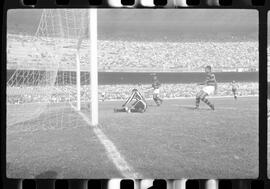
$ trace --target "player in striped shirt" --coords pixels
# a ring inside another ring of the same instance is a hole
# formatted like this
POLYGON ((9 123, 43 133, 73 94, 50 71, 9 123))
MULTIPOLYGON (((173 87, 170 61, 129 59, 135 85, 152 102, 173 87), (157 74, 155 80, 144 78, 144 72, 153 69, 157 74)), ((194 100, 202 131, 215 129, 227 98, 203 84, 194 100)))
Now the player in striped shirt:
POLYGON ((147 107, 146 100, 144 98, 137 89, 133 89, 131 95, 127 100, 122 106, 123 107, 119 109, 115 108, 114 111, 115 112, 128 112, 126 113, 135 112, 142 113, 146 111, 147 107), (134 103, 131 103, 132 102, 134 103))
POLYGON ((215 76, 212 72, 211 70, 211 66, 206 66, 205 68, 206 76, 206 80, 202 83, 198 84, 201 85, 205 85, 202 90, 198 93, 197 92, 196 99, 196 105, 195 109, 197 109, 199 108, 200 100, 207 104, 212 110, 214 110, 214 106, 206 97, 215 93, 216 93, 217 89, 217 82, 215 76))

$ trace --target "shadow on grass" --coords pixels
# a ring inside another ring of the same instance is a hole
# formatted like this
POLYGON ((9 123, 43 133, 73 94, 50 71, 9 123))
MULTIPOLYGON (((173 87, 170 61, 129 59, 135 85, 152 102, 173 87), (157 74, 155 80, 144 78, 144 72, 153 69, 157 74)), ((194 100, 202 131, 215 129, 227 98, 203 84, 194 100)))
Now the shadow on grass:
POLYGON ((41 173, 34 178, 37 179, 42 179, 40 178, 45 179, 53 179, 57 178, 57 172, 56 171, 48 170, 50 171, 46 171, 41 173))

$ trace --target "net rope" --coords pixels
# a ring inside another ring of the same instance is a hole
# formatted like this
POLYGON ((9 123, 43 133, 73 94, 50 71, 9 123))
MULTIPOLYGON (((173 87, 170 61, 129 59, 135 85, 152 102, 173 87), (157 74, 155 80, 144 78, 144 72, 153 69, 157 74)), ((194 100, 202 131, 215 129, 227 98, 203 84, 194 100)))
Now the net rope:
MULTIPOLYGON (((89 15, 87 10, 63 9, 47 9, 42 11, 36 33, 32 36, 21 36, 9 34, 7 42, 7 52, 8 65, 12 65, 13 74, 7 81, 7 132, 15 132, 70 128, 81 126, 80 119, 76 115, 71 107, 76 105, 76 51, 80 56, 81 67, 86 71, 81 76, 81 101, 85 104, 90 102, 90 86, 89 73, 90 69, 89 58, 89 54, 88 25, 89 15), (13 57, 20 57, 14 60, 13 57)), ((85 105, 85 111, 89 111, 85 105)))

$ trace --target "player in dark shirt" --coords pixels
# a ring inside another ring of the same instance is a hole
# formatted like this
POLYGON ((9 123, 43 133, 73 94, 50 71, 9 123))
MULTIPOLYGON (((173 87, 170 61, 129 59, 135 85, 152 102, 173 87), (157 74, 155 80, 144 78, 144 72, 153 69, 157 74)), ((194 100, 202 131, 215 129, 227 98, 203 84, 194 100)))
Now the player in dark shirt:
POLYGON ((215 93, 216 93, 217 89, 217 82, 215 76, 212 72, 211 70, 211 66, 206 66, 205 68, 206 76, 206 80, 202 83, 198 84, 201 85, 205 85, 201 91, 196 95, 196 105, 195 109, 197 109, 199 108, 200 100, 201 100, 205 103, 213 110, 214 110, 214 106, 206 97, 215 93))
POLYGON ((158 106, 160 106, 162 104, 163 100, 159 97, 160 89, 159 89, 161 85, 161 84, 157 78, 157 76, 154 76, 153 81, 152 88, 154 89, 153 92, 153 99, 157 105, 158 106))
POLYGON ((232 90, 233 96, 234 94, 234 99, 237 100, 237 92, 236 94, 238 86, 237 85, 235 81, 234 80, 231 84, 232 90))
POLYGON ((127 100, 122 106, 123 107, 118 109, 116 108, 115 107, 114 112, 128 112, 126 113, 135 112, 142 113, 146 111, 147 107, 147 104, 144 98, 137 89, 133 89, 131 95, 127 100), (131 103, 132 102, 134 103, 131 103))

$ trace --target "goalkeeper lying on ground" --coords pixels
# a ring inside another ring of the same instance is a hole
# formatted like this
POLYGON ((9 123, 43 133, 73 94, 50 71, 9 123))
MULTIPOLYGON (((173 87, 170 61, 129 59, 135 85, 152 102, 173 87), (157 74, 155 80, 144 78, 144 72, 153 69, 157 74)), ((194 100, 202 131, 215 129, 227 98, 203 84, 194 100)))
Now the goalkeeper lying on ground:
POLYGON ((116 109, 115 107, 114 112, 129 112, 127 113, 133 112, 137 112, 142 113, 146 111, 147 106, 146 102, 144 98, 139 92, 137 89, 133 89, 131 95, 127 100, 122 106, 124 108, 116 109))

